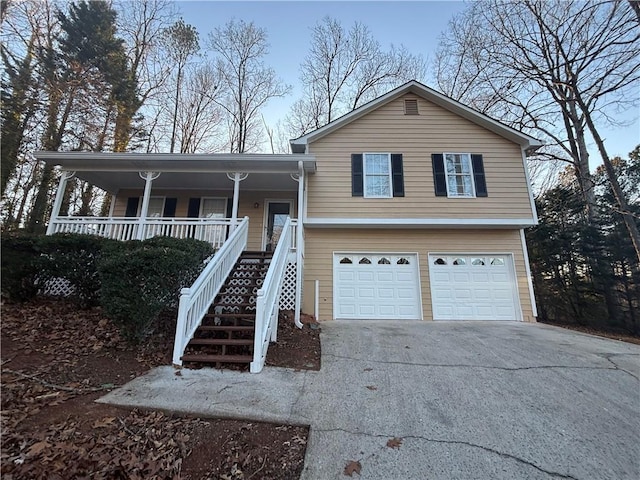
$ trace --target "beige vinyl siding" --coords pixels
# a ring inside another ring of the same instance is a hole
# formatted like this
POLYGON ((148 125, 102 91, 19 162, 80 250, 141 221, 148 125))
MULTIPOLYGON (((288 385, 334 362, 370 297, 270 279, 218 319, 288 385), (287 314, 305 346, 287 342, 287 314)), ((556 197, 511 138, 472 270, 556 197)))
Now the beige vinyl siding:
MULTIPOLYGON (((264 213, 267 199, 273 201, 284 200, 293 200, 292 218, 296 218, 297 212, 296 206, 297 192, 287 191, 240 191, 238 214, 239 219, 247 215, 250 219, 249 224, 248 250, 262 250, 262 236, 264 228, 264 213), (258 208, 255 208, 255 203, 258 203, 258 208)), ((158 189, 151 192, 151 196, 163 196, 169 198, 177 198, 176 217, 187 218, 189 199, 206 197, 227 198, 230 203, 232 199, 232 192, 225 191, 167 190, 158 189)), ((113 217, 124 217, 126 210, 127 198, 137 196, 142 197, 143 190, 122 190, 118 194, 114 208, 113 217)))
POLYGON ((391 253, 395 252, 410 253, 418 253, 419 259, 424 319, 429 320, 433 319, 430 289, 428 257, 428 253, 482 253, 513 254, 519 298, 524 321, 534 321, 519 230, 418 230, 318 229, 306 229, 303 312, 313 314, 315 301, 314 286, 315 280, 319 280, 319 320, 333 320, 333 252, 342 252, 391 253))
POLYGON ((415 95, 407 95, 393 101, 314 142, 309 145, 309 152, 317 157, 317 173, 308 176, 308 217, 371 218, 447 218, 454 217, 477 218, 532 218, 532 213, 520 146, 415 95), (364 152, 402 153, 403 157, 405 197, 382 199, 371 199, 351 196, 351 154, 364 152), (483 154, 488 194, 487 198, 451 198, 435 196, 432 169, 431 154, 445 152, 483 154), (419 115, 404 115, 404 98, 418 98, 419 115))

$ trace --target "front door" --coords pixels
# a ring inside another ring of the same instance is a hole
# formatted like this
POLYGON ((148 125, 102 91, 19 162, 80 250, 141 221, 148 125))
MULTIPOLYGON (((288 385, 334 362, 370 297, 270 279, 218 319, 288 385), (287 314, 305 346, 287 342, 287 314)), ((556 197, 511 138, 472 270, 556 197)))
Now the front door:
POLYGON ((267 201, 267 209, 266 224, 263 243, 265 251, 274 251, 282 232, 286 219, 290 215, 291 209, 291 202, 287 201, 267 201))

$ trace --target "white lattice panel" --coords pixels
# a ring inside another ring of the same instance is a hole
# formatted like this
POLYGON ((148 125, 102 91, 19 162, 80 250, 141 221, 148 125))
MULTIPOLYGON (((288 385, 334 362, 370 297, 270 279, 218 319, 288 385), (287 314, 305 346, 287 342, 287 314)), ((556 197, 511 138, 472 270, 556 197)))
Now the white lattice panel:
POLYGON ((70 282, 64 278, 59 277, 51 279, 45 282, 39 292, 44 295, 55 296, 62 296, 66 297, 72 295, 76 289, 70 284, 70 282))
POLYGON ((291 262, 287 264, 284 281, 283 283, 279 301, 279 308, 282 310, 295 310, 296 290, 296 263, 291 262))

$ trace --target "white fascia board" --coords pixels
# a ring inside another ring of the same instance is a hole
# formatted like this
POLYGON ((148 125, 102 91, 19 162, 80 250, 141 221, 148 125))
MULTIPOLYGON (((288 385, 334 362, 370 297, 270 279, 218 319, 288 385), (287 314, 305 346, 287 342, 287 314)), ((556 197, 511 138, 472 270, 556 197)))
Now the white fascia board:
POLYGON ((315 156, 303 154, 186 154, 146 153, 78 152, 57 152, 41 151, 33 153, 36 158, 49 164, 61 166, 64 170, 87 171, 146 171, 203 173, 208 172, 223 172, 242 171, 260 173, 298 173, 298 161, 303 161, 303 167, 307 173, 314 173, 316 169, 315 156))
POLYGON ((333 218, 309 217, 304 220, 304 226, 311 228, 386 228, 404 229, 427 228, 526 228, 536 224, 535 219, 531 218, 481 218, 477 219, 465 218, 333 218))

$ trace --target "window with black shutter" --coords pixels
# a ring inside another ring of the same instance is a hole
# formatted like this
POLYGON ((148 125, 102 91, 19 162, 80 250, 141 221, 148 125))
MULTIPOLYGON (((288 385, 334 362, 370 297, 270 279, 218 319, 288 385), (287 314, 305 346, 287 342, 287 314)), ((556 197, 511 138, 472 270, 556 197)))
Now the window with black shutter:
POLYGON ((432 154, 432 164, 434 179, 435 196, 447 196, 451 198, 463 198, 484 197, 488 197, 482 155, 478 154, 460 153, 445 153, 441 154, 432 154))
POLYGON ((379 198, 404 197, 403 154, 375 153, 351 154, 352 170, 352 196, 363 196, 367 198, 379 198))

